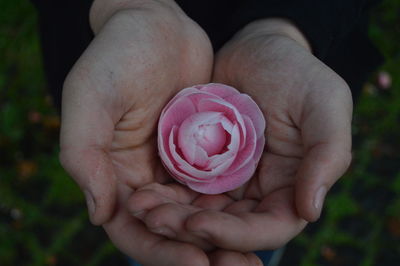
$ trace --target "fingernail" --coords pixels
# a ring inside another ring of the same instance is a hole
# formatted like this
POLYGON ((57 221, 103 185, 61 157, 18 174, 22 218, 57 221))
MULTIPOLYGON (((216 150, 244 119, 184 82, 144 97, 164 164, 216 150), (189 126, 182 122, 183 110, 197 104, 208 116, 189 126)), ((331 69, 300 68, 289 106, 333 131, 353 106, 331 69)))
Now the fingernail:
POLYGON ((144 218, 147 213, 147 210, 139 210, 141 211, 132 212, 132 215, 141 220, 144 218))
POLYGON ((96 207, 94 199, 91 192, 87 190, 84 190, 84 194, 86 199, 86 203, 89 211, 89 213, 91 216, 95 213, 96 209, 96 207))
POLYGON ((317 191, 315 195, 314 202, 314 206, 317 211, 320 211, 322 207, 327 191, 327 190, 326 186, 321 186, 317 191))
POLYGON ((173 230, 167 227, 163 226, 161 227, 153 228, 149 228, 150 231, 156 234, 162 235, 169 238, 176 238, 177 235, 176 234, 173 230))

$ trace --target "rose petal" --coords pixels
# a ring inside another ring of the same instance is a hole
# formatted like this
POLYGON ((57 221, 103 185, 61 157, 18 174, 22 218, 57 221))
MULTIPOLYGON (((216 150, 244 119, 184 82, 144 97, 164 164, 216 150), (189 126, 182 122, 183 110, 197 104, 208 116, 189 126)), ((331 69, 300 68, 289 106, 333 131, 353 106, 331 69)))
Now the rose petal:
POLYGON ((247 132, 248 133, 246 137, 245 143, 246 145, 241 149, 239 151, 237 155, 235 160, 225 174, 228 175, 236 171, 241 168, 245 165, 251 160, 253 160, 255 151, 256 149, 256 143, 257 139, 256 138, 255 129, 250 119, 247 115, 243 115, 243 117, 245 124, 247 132))
POLYGON ((186 160, 191 164, 193 164, 195 159, 196 145, 198 145, 195 136, 198 132, 201 125, 208 124, 217 124, 223 117, 222 113, 214 112, 204 112, 200 113, 196 113, 188 117, 183 122, 179 127, 178 140, 178 145, 182 152, 186 160))
POLYGON ((198 108, 200 102, 206 99, 222 99, 216 95, 207 92, 203 92, 199 90, 197 90, 197 92, 189 94, 186 97, 191 100, 197 111, 197 112, 201 112, 198 108))
POLYGON ((240 127, 239 128, 241 131, 241 138, 240 144, 241 142, 241 147, 242 149, 245 144, 246 134, 246 130, 243 119, 241 115, 235 107, 231 104, 227 102, 222 99, 204 99, 199 102, 197 109, 201 112, 211 111, 218 112, 222 112, 229 120, 233 122, 237 121, 240 127))
POLYGON ((266 137, 262 136, 257 139, 256 147, 253 158, 254 158, 254 161, 258 162, 260 159, 263 153, 265 145, 265 138, 266 137))
POLYGON ((195 138, 197 142, 197 145, 202 147, 206 151, 209 156, 212 156, 216 154, 220 154, 225 146, 227 139, 227 133, 222 126, 220 122, 216 124, 206 124, 200 126, 197 133, 195 133, 195 138))
POLYGON ((239 91, 234 88, 223 84, 215 83, 210 83, 210 84, 194 86, 203 92, 208 92, 218 96, 222 98, 224 98, 235 95, 240 95, 239 91))
POLYGON ((176 98, 175 96, 174 104, 172 103, 167 105, 162 112, 159 123, 158 128, 158 143, 159 153, 162 160, 168 168, 172 169, 174 168, 173 164, 170 160, 172 157, 168 147, 168 138, 171 131, 174 126, 179 125, 186 119, 188 114, 195 114, 196 110, 192 102, 188 101, 183 98, 176 98))
MULTIPOLYGON (((208 181, 203 178, 197 176, 193 176, 188 173, 185 172, 180 169, 180 166, 183 162, 183 164, 188 163, 177 153, 176 148, 177 148, 175 144, 173 143, 176 141, 176 137, 178 129, 179 128, 175 127, 171 130, 171 132, 169 136, 169 149, 171 156, 170 158, 173 159, 172 167, 169 169, 174 175, 175 176, 176 175, 182 179, 185 184, 187 180, 188 181, 205 182, 209 182, 209 179, 208 181)), ((171 166, 171 164, 168 165, 171 166)))
MULTIPOLYGON (((158 135, 158 142, 159 154, 161 159, 163 163, 166 168, 170 173, 173 176, 179 181, 185 184, 186 184, 185 180, 191 180, 195 181, 199 179, 197 179, 193 178, 186 174, 180 171, 178 171, 176 167, 172 161, 172 155, 169 148, 168 141, 166 143, 162 143, 165 136, 158 135)), ((172 127, 172 131, 176 131, 177 130, 177 126, 172 127)), ((169 138, 169 136, 166 137, 169 138)))
POLYGON ((208 170, 212 169, 217 167, 226 161, 231 161, 233 162, 236 157, 239 150, 240 144, 240 132, 239 128, 237 124, 235 124, 231 132, 231 141, 228 145, 227 147, 227 151, 221 154, 213 155, 215 156, 210 157, 209 164, 205 169, 208 170))
POLYGON ((201 193, 210 194, 218 194, 233 190, 241 186, 247 182, 251 178, 255 171, 256 167, 256 163, 252 160, 247 163, 248 164, 232 174, 219 176, 211 183, 202 183, 190 181, 186 184, 193 190, 201 193))
POLYGON ((234 106, 235 106, 240 113, 248 116, 251 120, 253 124, 256 131, 256 134, 257 138, 264 134, 266 123, 262 112, 255 101, 248 95, 246 94, 240 94, 236 95, 232 95, 224 99, 229 102, 234 106))
MULTIPOLYGON (((205 168, 209 165, 210 159, 206 151, 201 147, 197 145, 196 146, 195 156, 193 164, 194 165, 200 168, 205 168)), ((204 169, 207 170, 209 169, 204 169)))
POLYGON ((228 169, 231 164, 233 159, 226 161, 217 167, 208 171, 198 169, 191 165, 178 154, 174 141, 177 129, 175 127, 171 132, 169 140, 169 148, 173 159, 176 163, 177 168, 178 168, 185 173, 190 176, 189 180, 196 180, 199 182, 210 182, 215 179, 215 177, 219 175, 228 169))
POLYGON ((158 133, 164 136, 168 137, 169 133, 174 125, 179 125, 189 116, 196 113, 196 109, 193 103, 184 98, 179 98, 174 101, 174 104, 169 105, 169 108, 165 108, 162 113, 160 117, 159 128, 158 133))

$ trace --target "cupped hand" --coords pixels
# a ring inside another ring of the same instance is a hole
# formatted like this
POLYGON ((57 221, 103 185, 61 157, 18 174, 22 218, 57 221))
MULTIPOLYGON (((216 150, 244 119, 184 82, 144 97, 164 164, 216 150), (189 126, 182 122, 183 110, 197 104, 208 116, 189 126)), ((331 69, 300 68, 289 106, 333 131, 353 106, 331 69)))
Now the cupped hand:
POLYGON ((308 221, 315 221, 320 215, 326 193, 348 168, 351 158, 351 133, 352 99, 348 86, 337 74, 312 55, 307 42, 299 31, 287 21, 276 19, 270 19, 252 23, 246 27, 221 49, 216 58, 213 81, 228 84, 253 97, 262 110, 267 122, 266 136, 267 142, 258 170, 253 178, 244 186, 234 191, 219 195, 201 195, 179 185, 167 185, 151 184, 132 195, 130 207, 131 211, 145 222, 147 227, 160 228, 159 233, 171 238, 195 244, 205 249, 212 245, 226 249, 241 251, 250 251, 262 249, 272 249, 282 246, 299 233, 305 226, 308 221))
POLYGON ((192 21, 171 1, 125 1, 133 3, 128 7, 121 4, 112 13, 105 6, 113 1, 96 1, 91 11, 99 13, 92 15, 93 29, 97 35, 66 78, 63 93, 62 118, 60 159, 63 165, 85 193, 91 220, 94 224, 103 225, 110 238, 119 249, 146 265, 189 265, 208 265, 209 259, 203 251, 191 245, 168 240, 149 231, 142 223, 127 212, 126 202, 132 192, 150 182, 166 182, 169 177, 165 173, 157 156, 156 141, 156 124, 162 108, 179 90, 190 85, 209 82, 211 77, 213 57, 211 44, 203 31, 192 21))

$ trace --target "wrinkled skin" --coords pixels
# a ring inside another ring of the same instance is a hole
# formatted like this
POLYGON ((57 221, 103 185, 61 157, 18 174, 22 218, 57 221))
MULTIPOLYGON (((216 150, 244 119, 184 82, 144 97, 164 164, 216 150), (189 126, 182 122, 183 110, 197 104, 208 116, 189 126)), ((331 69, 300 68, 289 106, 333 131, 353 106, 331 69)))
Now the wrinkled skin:
POLYGON ((135 7, 116 13, 99 26, 94 40, 73 68, 64 85, 63 96, 60 158, 63 165, 85 193, 92 223, 103 226, 113 243, 122 251, 145 265, 260 265, 258 258, 247 251, 278 247, 292 238, 309 222, 318 218, 322 203, 314 209, 313 200, 317 188, 323 184, 328 189, 345 170, 349 161, 350 139, 351 98, 346 85, 339 77, 311 55, 309 51, 283 34, 267 34, 255 35, 252 28, 245 30, 223 48, 216 58, 214 70, 211 45, 203 31, 170 1, 147 1, 135 7), (155 132, 158 117, 164 105, 182 88, 211 81, 211 74, 215 82, 227 83, 252 96, 262 108, 268 122, 266 134, 268 143, 258 172, 251 182, 237 191, 217 196, 200 195, 176 184, 167 184, 170 180, 157 157, 155 132))
POLYGON ((173 239, 194 243, 206 249, 214 245, 226 249, 242 251, 277 248, 285 244, 302 230, 308 221, 314 221, 319 217, 325 193, 347 169, 350 162, 352 101, 350 92, 345 82, 330 69, 312 55, 307 47, 287 36, 285 32, 273 33, 264 31, 263 27, 268 28, 269 24, 260 22, 249 26, 222 49, 217 56, 214 74, 214 81, 231 85, 250 95, 258 102, 267 120, 266 140, 267 144, 258 171, 249 183, 238 190, 215 196, 198 194, 176 185, 171 185, 167 188, 158 184, 151 184, 134 194, 130 200, 131 212, 139 212, 139 216, 149 227, 160 228, 161 233, 173 239))

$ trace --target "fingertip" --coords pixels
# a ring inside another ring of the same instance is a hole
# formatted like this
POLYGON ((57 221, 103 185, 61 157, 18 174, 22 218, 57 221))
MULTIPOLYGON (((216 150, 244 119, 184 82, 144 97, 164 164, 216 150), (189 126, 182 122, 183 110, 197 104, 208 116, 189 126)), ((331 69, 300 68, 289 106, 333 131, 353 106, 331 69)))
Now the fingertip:
POLYGON ((262 266, 264 265, 262 261, 256 254, 252 253, 248 253, 244 254, 249 262, 249 265, 254 266, 262 266))
POLYGON ((92 196, 94 195, 88 191, 90 190, 84 190, 89 216, 91 223, 98 226, 107 223, 111 219, 114 212, 116 201, 116 187, 109 187, 107 190, 102 192, 100 196, 92 196))
POLYGON ((116 187, 117 189, 116 179, 111 161, 107 154, 102 149, 96 148, 85 149, 82 147, 73 147, 69 148, 62 148, 59 155, 60 162, 65 170, 66 170, 79 186, 84 193, 88 210, 90 221, 95 225, 101 225, 110 220, 113 214, 116 201, 116 187))
POLYGON ((319 219, 322 211, 326 195, 329 190, 340 177, 345 173, 349 166, 351 161, 351 153, 346 151, 345 149, 339 149, 330 144, 321 144, 315 146, 309 150, 300 167, 296 177, 296 186, 295 190, 296 198, 296 206, 299 216, 309 222, 314 222, 319 219))
POLYGON ((324 184, 314 188, 310 191, 306 190, 303 188, 296 188, 296 206, 299 217, 309 222, 313 222, 317 221, 320 217, 324 206, 325 198, 329 188, 326 184, 324 184))
MULTIPOLYGON (((88 182, 87 187, 83 188, 85 194, 89 212, 90 221, 95 225, 102 225, 108 222, 112 217, 114 213, 117 200, 117 186, 115 178, 106 178, 104 175, 102 179, 95 183, 93 182, 88 182)), ((120 194, 125 194, 127 191, 120 191, 120 194)))

